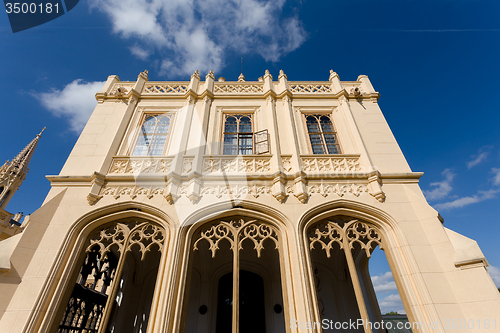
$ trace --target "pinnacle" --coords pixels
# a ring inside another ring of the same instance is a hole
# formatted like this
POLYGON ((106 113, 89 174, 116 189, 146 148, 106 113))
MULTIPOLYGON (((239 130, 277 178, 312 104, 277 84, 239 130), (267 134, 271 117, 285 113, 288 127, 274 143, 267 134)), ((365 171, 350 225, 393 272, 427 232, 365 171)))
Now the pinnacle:
POLYGON ((38 142, 41 135, 45 129, 45 126, 40 133, 10 162, 7 161, 2 168, 5 169, 3 173, 0 177, 3 178, 3 176, 7 175, 11 178, 16 178, 21 181, 25 178, 28 171, 28 166, 30 161, 32 157, 38 142))

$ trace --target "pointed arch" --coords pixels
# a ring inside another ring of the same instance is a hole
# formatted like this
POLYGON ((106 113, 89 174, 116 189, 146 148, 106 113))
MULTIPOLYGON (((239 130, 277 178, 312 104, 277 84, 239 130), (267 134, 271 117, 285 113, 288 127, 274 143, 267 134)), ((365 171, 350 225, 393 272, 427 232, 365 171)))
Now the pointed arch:
MULTIPOLYGON (((324 203, 313 207, 302 214, 297 225, 300 245, 303 255, 303 264, 307 271, 308 282, 307 287, 307 294, 311 296, 309 300, 314 311, 314 320, 321 321, 316 290, 316 284, 310 249, 312 245, 308 232, 312 226, 316 226, 323 222, 325 224, 340 231, 344 228, 344 233, 329 240, 337 243, 337 247, 344 251, 346 256, 351 256, 352 263, 358 260, 350 254, 353 244, 357 242, 357 236, 347 237, 346 228, 351 228, 356 225, 364 227, 365 237, 370 230, 376 232, 368 240, 374 241, 373 246, 361 245, 361 252, 372 251, 378 244, 384 250, 396 284, 410 321, 415 323, 417 317, 424 318, 430 318, 421 299, 428 297, 428 292, 417 286, 418 272, 413 255, 408 250, 408 244, 406 238, 395 220, 387 212, 367 204, 344 199, 324 203), (335 218, 343 218, 345 225, 335 226, 335 218), (350 239, 342 244, 342 236, 350 239)), ((319 248, 328 253, 331 247, 326 241, 319 248)), ((353 265, 351 267, 351 276, 355 281, 358 277, 352 274, 353 265)), ((363 272, 359 272, 363 278, 363 272)), ((328 235, 325 230, 324 235, 328 235)), ((358 293, 357 298, 360 301, 358 293)))
MULTIPOLYGON (((280 291, 282 299, 282 307, 289 310, 283 312, 285 322, 289 322, 289 317, 294 315, 293 301, 290 297, 293 293, 291 281, 289 279, 291 272, 289 260, 288 239, 287 229, 291 226, 290 221, 279 211, 269 206, 258 203, 243 200, 234 208, 230 201, 217 203, 203 208, 186 217, 182 223, 178 238, 183 241, 182 253, 179 259, 179 273, 178 284, 173 289, 178 291, 175 304, 176 313, 172 314, 172 325, 168 330, 177 331, 182 331, 184 321, 181 314, 191 311, 186 308, 188 300, 191 296, 189 292, 190 283, 189 278, 193 260, 193 253, 198 251, 192 249, 205 241, 205 250, 209 252, 211 257, 219 255, 219 240, 226 243, 225 250, 237 253, 232 249, 251 249, 258 258, 264 242, 266 242, 265 248, 276 249, 279 256, 278 274, 281 284, 280 291), (220 235, 212 239, 212 231, 221 231, 220 235), (259 237, 253 238, 257 233, 259 237), (244 222, 239 222, 240 218, 244 222)), ((240 262, 236 254, 230 262, 223 263, 225 269, 220 268, 217 272, 219 279, 232 268, 234 273, 240 269, 235 263, 240 262)), ((247 261, 243 270, 258 272, 257 267, 250 267, 247 261)), ((264 278, 265 282, 270 279, 264 278)))
MULTIPOLYGON (((174 229, 173 219, 167 214, 156 207, 142 203, 127 201, 98 208, 86 213, 72 223, 56 256, 54 263, 42 288, 42 292, 27 323, 26 331, 55 332, 60 324, 60 319, 66 307, 63 303, 68 301, 72 292, 72 284, 81 273, 80 269, 86 257, 82 254, 100 247, 89 246, 89 241, 92 234, 101 229, 111 227, 117 222, 135 220, 148 222, 132 228, 126 242, 124 252, 139 252, 139 261, 143 255, 151 249, 152 244, 148 241, 144 244, 139 244, 137 236, 145 238, 151 237, 150 231, 163 229, 165 233, 165 238, 162 245, 163 249, 159 261, 158 270, 151 307, 151 312, 159 312, 163 306, 159 301, 159 296, 165 287, 164 276, 167 269, 170 249, 172 244, 174 229)), ((150 318, 156 318, 155 314, 151 313, 150 318)), ((153 319, 150 324, 156 324, 153 319)), ((155 250, 159 247, 155 245, 155 250)))

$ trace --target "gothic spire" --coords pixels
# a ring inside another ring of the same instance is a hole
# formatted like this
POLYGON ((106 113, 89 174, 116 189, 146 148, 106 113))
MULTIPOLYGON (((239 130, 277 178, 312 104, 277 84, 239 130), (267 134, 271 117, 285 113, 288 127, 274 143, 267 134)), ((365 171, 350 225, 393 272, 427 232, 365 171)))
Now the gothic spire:
MULTIPOLYGON (((5 164, 0 168, 0 183, 6 183, 10 185, 17 181, 22 182, 25 178, 29 170, 28 166, 42 133, 45 129, 45 126, 40 133, 10 162, 6 160, 5 164)), ((16 186, 19 187, 20 183, 16 186)))

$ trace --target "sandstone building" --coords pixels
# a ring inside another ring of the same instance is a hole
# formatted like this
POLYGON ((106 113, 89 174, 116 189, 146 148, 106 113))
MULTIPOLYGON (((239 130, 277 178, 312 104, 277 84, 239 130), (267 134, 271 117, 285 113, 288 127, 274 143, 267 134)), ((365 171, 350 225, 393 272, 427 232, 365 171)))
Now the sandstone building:
POLYGON ((332 70, 328 81, 314 82, 289 81, 282 70, 275 82, 268 70, 258 81, 246 82, 242 74, 236 83, 215 78, 211 71, 202 82, 197 71, 187 82, 150 82, 146 71, 140 74, 135 82, 123 82, 111 75, 96 97, 98 104, 59 175, 47 177, 53 185, 42 207, 30 216, 30 224, 10 255, 11 268, 0 275, 0 332, 198 332, 321 332, 314 324, 326 319, 338 324, 361 319, 367 324, 353 329, 334 329, 327 332, 386 332, 372 324, 382 319, 368 270, 369 256, 377 246, 384 250, 410 322, 420 323, 412 332, 452 332, 449 320, 466 320, 469 326, 462 332, 492 332, 493 323, 500 327, 500 296, 487 271, 487 261, 475 242, 444 227, 438 213, 426 202, 418 183, 422 173, 411 171, 377 103, 379 96, 365 75, 354 81, 341 81, 332 70))

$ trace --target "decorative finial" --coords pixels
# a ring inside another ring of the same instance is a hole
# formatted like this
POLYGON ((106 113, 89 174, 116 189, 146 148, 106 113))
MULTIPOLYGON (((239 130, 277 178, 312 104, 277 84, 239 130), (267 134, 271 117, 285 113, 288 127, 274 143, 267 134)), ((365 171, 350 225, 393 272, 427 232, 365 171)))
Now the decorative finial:
POLYGON ((245 78, 243 74, 241 73, 239 77, 238 78, 238 82, 245 82, 245 78))
POLYGON ((43 127, 43 128, 39 134, 36 136, 41 137, 42 134, 46 128, 47 127, 43 127))
POLYGON ((195 78, 199 79, 200 77, 199 72, 198 70, 194 70, 196 71, 192 74, 191 79, 195 78))
POLYGON ((138 75, 140 76, 144 76, 147 80, 148 76, 148 71, 147 69, 145 70, 138 75))
POLYGON ((272 76, 267 68, 265 71, 264 79, 270 79, 272 82, 272 76))
POLYGON ((329 81, 332 81, 335 77, 336 76, 338 77, 337 73, 335 72, 331 69, 330 72, 329 81))
POLYGON ((286 81, 287 77, 283 70, 282 69, 279 71, 279 75, 278 79, 281 79, 283 76, 286 81))
POLYGON ((206 75, 206 79, 210 77, 211 78, 215 80, 215 76, 214 75, 213 70, 210 70, 208 74, 206 75))

